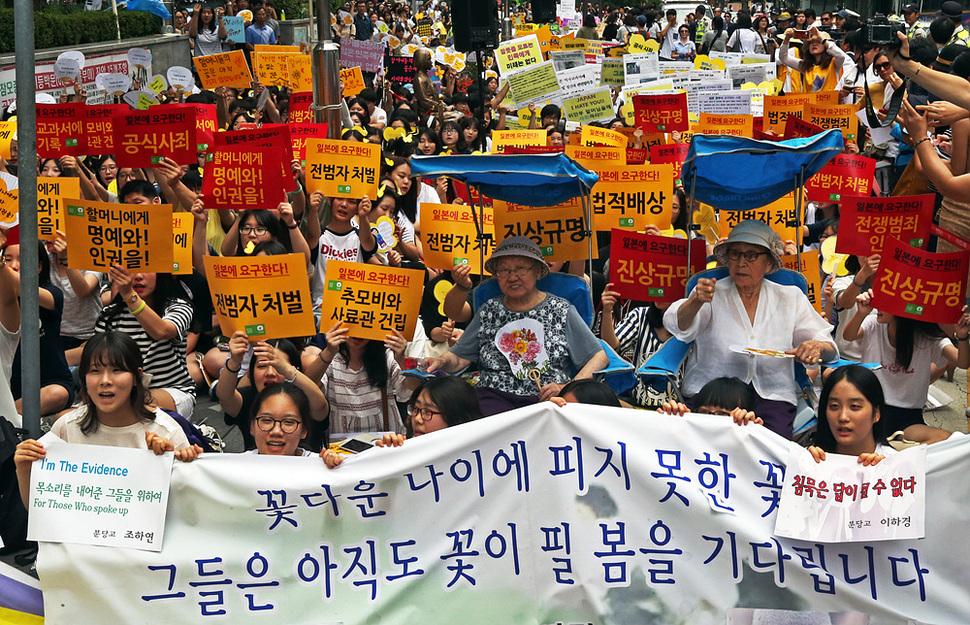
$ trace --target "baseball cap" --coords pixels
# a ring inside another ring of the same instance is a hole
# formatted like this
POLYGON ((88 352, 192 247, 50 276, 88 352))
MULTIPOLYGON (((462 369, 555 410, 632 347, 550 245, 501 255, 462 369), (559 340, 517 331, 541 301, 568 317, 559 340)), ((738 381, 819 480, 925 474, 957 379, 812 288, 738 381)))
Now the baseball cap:
POLYGON ((906 4, 901 7, 901 13, 905 14, 910 13, 918 13, 920 8, 915 4, 906 4))
POLYGON ((959 18, 962 16, 963 10, 961 3, 953 0, 948 0, 942 4, 940 13, 944 16, 952 18, 959 18))

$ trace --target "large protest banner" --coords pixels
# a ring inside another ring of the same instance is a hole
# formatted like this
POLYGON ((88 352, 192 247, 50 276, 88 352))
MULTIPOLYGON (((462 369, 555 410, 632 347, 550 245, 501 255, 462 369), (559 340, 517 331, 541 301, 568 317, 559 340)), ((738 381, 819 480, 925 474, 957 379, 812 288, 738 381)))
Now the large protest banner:
POLYGON ((322 623, 412 625, 418 617, 425 624, 530 625, 561 623, 699 625, 725 622, 725 612, 735 606, 870 613, 872 625, 970 623, 970 585, 966 584, 970 541, 960 540, 970 509, 970 440, 963 436, 927 447, 925 539, 823 544, 775 537, 774 526, 792 444, 757 425, 738 427, 724 417, 693 415, 681 417, 585 405, 560 408, 544 403, 409 440, 403 447, 368 451, 329 471, 318 458, 214 454, 174 466, 162 552, 43 542, 38 559, 48 625, 206 622, 316 624, 322 623))

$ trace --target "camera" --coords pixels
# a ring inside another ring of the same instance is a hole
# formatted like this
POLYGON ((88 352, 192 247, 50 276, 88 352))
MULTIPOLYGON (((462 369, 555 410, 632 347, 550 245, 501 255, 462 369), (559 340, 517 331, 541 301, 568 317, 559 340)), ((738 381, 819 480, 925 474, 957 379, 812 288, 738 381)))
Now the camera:
POLYGON ((897 38, 897 33, 906 32, 902 23, 890 21, 884 14, 877 14, 865 23, 863 28, 864 42, 887 48, 892 48, 900 46, 902 42, 897 38))

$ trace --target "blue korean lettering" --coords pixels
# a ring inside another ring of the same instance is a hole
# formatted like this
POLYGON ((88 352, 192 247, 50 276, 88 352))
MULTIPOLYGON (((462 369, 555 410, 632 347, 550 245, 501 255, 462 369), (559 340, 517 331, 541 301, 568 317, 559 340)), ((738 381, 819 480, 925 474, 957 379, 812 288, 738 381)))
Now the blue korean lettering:
MULTIPOLYGON (((740 559, 738 553, 735 532, 728 531, 727 534, 730 542, 732 566, 732 579, 737 580, 741 579, 740 559)), ((718 536, 710 536, 702 535, 703 539, 709 542, 715 542, 716 546, 710 556, 702 563, 706 565, 712 562, 719 554, 724 545, 724 539, 718 536)))
POLYGON ((334 495, 329 484, 320 484, 325 492, 321 493, 309 493, 300 495, 307 507, 313 508, 329 504, 331 508, 334 518, 339 517, 339 511, 336 499, 341 495, 334 495), (325 496, 325 500, 321 501, 317 499, 325 496))
POLYGON ((761 515, 762 518, 766 517, 776 510, 779 503, 785 475, 785 467, 775 463, 759 460, 759 463, 766 468, 766 481, 762 482, 754 482, 755 487, 768 489, 768 494, 762 496, 762 500, 768 503, 768 507, 761 515))
MULTIPOLYGON (((540 531, 543 533, 544 543, 540 548, 543 552, 562 552, 562 555, 571 556, 570 528, 569 523, 563 522, 559 526, 547 527, 540 527, 540 531)), ((570 557, 551 557, 554 564, 553 573, 558 584, 572 585, 576 583, 572 576, 572 562, 570 557)))
POLYGON ((674 471, 681 471, 681 451, 677 450, 663 450, 657 449, 658 463, 662 468, 667 469, 667 473, 655 472, 651 472, 651 476, 657 478, 669 478, 666 482, 668 486, 667 492, 659 503, 665 503, 672 496, 676 495, 686 507, 690 507, 688 499, 676 490, 677 480, 689 483, 690 479, 688 477, 680 475, 675 475, 674 471), (673 462, 673 464, 667 464, 667 462, 673 462))
POLYGON ((176 577, 177 570, 175 565, 162 565, 158 566, 147 566, 149 571, 169 570, 169 577, 167 587, 169 594, 155 595, 149 595, 141 596, 141 599, 146 602, 160 599, 183 598, 187 595, 183 592, 178 592, 172 593, 176 577))
POLYGON ((730 483, 732 479, 737 478, 736 474, 730 472, 728 468, 728 456, 724 453, 719 453, 720 461, 714 460, 709 452, 704 452, 704 459, 694 459, 695 464, 701 467, 697 476, 697 481, 707 492, 715 507, 720 510, 733 512, 734 508, 726 504, 730 496, 730 483))
MULTIPOLYGON (((224 590, 220 589, 212 591, 199 591, 198 596, 203 597, 213 597, 208 601, 199 601, 202 616, 215 616, 228 614, 226 610, 221 608, 224 604, 224 590)), ((223 561, 221 557, 195 560, 200 578, 219 578, 225 575, 222 569, 207 570, 206 565, 217 565, 223 561)), ((199 581, 192 581, 188 584, 194 588, 203 587, 208 587, 233 584, 228 578, 199 581)))
POLYGON ((553 455, 553 469, 549 471, 550 475, 555 476, 566 475, 575 473, 578 481, 578 492, 585 492, 584 466, 583 461, 582 446, 580 437, 571 437, 576 446, 569 445, 561 446, 550 446, 549 449, 553 455), (575 467, 571 461, 573 453, 575 454, 575 467))
POLYGON ((806 547, 792 546, 791 549, 799 557, 803 569, 808 571, 819 570, 825 572, 824 576, 816 573, 809 573, 813 580, 815 591, 821 594, 835 594, 835 587, 834 576, 828 573, 825 563, 824 545, 816 543, 813 547, 806 547), (814 549, 818 548, 818 555, 817 562, 814 556, 814 549))
POLYGON ((287 494, 285 490, 257 490, 257 493, 266 497, 266 507, 256 509, 257 512, 264 513, 274 520, 267 530, 273 531, 282 521, 286 521, 294 528, 298 528, 298 524, 293 515, 297 506, 294 504, 287 505, 287 494))
MULTIPOLYGON (((647 568, 652 584, 674 584, 673 573, 673 560, 669 558, 648 558, 648 562, 655 568, 647 568)), ((671 540, 671 529, 659 519, 651 528, 649 533, 651 542, 657 547, 665 547, 671 540)), ((656 556, 663 555, 682 555, 683 551, 679 548, 665 549, 654 549, 640 548, 639 551, 643 554, 656 556)))
POLYGON ((467 572, 474 568, 472 564, 466 563, 466 559, 479 556, 480 552, 471 549, 473 534, 473 529, 467 529, 454 532, 447 532, 446 536, 453 539, 453 549, 452 553, 440 556, 440 559, 447 561, 453 559, 453 563, 448 565, 447 569, 455 574, 447 584, 445 588, 451 588, 462 579, 474 586, 477 581, 467 572))
POLYGON ((519 492, 529 492, 530 487, 529 482, 528 457, 525 441, 520 440, 512 444, 512 453, 511 457, 505 450, 499 450, 492 460, 492 468, 495 474, 500 477, 504 477, 512 472, 513 468, 516 473, 516 487, 519 492))
POLYGON ((472 477, 477 472, 473 469, 477 469, 478 483, 478 492, 480 499, 485 496, 484 488, 483 469, 481 454, 480 450, 473 450, 472 453, 476 461, 474 466, 467 460, 460 458, 456 459, 450 467, 449 471, 452 477, 458 482, 463 483, 472 477))
POLYGON ((437 478, 443 475, 443 472, 437 471, 435 470, 434 465, 430 464, 425 466, 429 470, 430 478, 421 484, 416 484, 413 473, 406 473, 405 476, 407 479, 410 489, 415 492, 421 490, 430 484, 432 486, 434 499, 435 503, 440 502, 440 495, 438 482, 437 478))
POLYGON ((598 558, 617 558, 614 560, 601 562, 604 570, 604 582, 611 584, 627 584, 629 580, 627 573, 627 566, 628 562, 619 558, 632 558, 635 553, 632 549, 620 551, 619 547, 626 545, 625 530, 625 522, 616 522, 616 529, 610 529, 607 523, 600 523, 603 544, 610 550, 593 552, 594 556, 598 558))
POLYGON ((352 556, 352 560, 340 579, 348 579, 357 568, 362 576, 374 576, 369 579, 355 579, 351 582, 354 587, 370 586, 369 601, 376 601, 378 593, 378 586, 376 576, 377 572, 376 541, 372 539, 364 540, 364 546, 356 545, 344 547, 343 552, 352 556))
POLYGON ((908 550, 912 556, 912 562, 916 575, 916 579, 910 579, 904 580, 900 578, 898 564, 910 562, 909 558, 889 556, 892 572, 892 581, 895 586, 904 587, 918 582, 919 597, 921 602, 926 602, 926 596, 924 582, 924 575, 930 573, 929 569, 920 567, 918 550, 910 548, 908 550))
MULTIPOLYGON (((269 570, 269 563, 267 559, 258 552, 254 552, 246 564, 247 573, 255 579, 259 579, 265 576, 269 570)), ((255 599, 255 595, 251 593, 244 594, 248 602, 248 609, 251 611, 259 611, 272 610, 276 607, 271 603, 267 603, 262 605, 257 605, 255 599)), ((241 583, 237 584, 238 588, 245 590, 252 588, 271 587, 279 586, 279 581, 275 580, 253 583, 241 583)))
POLYGON ((392 542, 389 543, 392 551, 392 564, 401 566, 401 571, 399 574, 387 575, 385 579, 390 582, 409 577, 422 576, 425 572, 422 568, 410 569, 409 565, 419 562, 417 556, 403 557, 402 550, 407 547, 412 547, 416 545, 416 540, 406 540, 408 541, 392 542))
POLYGON ((770 542, 758 543, 751 542, 752 552, 751 565, 754 570, 764 570, 776 567, 775 574, 775 580, 778 585, 783 586, 786 578, 785 573, 784 562, 792 559, 792 556, 784 553, 780 542, 776 538, 771 538, 770 542), (762 561, 760 555, 762 549, 773 549, 775 558, 774 562, 766 561, 762 561))
POLYGON ((629 474, 627 468, 627 460, 626 455, 627 447, 625 443, 618 441, 619 451, 619 467, 613 463, 613 450, 609 448, 595 447, 596 450, 604 454, 605 457, 603 463, 599 469, 593 476, 598 477, 608 468, 612 469, 618 477, 623 478, 625 490, 629 491, 631 487, 629 474))
POLYGON ((873 600, 877 600, 877 595, 874 566, 873 547, 869 546, 863 546, 867 553, 868 574, 864 574, 859 577, 852 577, 849 571, 848 564, 849 556, 846 554, 838 554, 842 562, 843 574, 844 582, 854 585, 868 579, 870 594, 873 600))
POLYGON ((362 518, 378 517, 386 515, 386 511, 376 509, 375 499, 388 497, 388 493, 380 492, 369 494, 376 486, 376 484, 362 480, 352 489, 356 492, 365 494, 347 496, 347 501, 353 501, 362 500, 362 503, 355 504, 359 510, 362 518))

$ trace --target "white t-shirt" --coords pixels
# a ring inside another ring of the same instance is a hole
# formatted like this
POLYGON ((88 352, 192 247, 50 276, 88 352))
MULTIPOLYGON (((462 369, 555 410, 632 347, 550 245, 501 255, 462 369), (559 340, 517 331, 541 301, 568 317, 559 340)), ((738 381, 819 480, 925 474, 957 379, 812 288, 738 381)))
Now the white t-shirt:
POLYGON ((670 60, 674 44, 679 40, 678 28, 682 25, 678 24, 674 26, 671 26, 662 42, 659 54, 659 58, 670 60))
MULTIPOLYGON (((835 335, 835 341, 842 358, 861 362, 862 355, 860 344, 855 341, 847 341, 844 337, 844 330, 849 320, 854 316, 857 309, 855 302, 853 302, 852 306, 846 309, 838 311, 838 324, 835 335)), ((855 274, 846 276, 836 277, 833 281, 833 297, 837 300, 842 291, 848 288, 851 283, 855 278, 855 274)))
POLYGON ((421 181, 416 202, 416 221, 412 228, 412 237, 413 235, 413 227, 415 226, 419 227, 420 221, 421 209, 422 203, 428 203, 437 204, 442 202, 435 188, 421 181))
POLYGON ((82 405, 54 421, 51 432, 67 443, 148 449, 144 432, 150 431, 169 440, 174 446, 176 450, 189 447, 189 443, 183 431, 177 422, 161 409, 156 409, 154 421, 145 421, 122 427, 111 427, 100 424, 94 432, 85 435, 81 430, 80 423, 87 413, 87 406, 82 405))
POLYGON ((760 34, 753 30, 745 28, 738 28, 731 36, 726 46, 734 52, 739 52, 751 54, 765 54, 764 47, 760 34))
POLYGON ((13 363, 20 338, 20 328, 15 332, 10 332, 0 322, 0 415, 4 416, 17 428, 22 427, 22 418, 17 411, 15 403, 10 386, 10 381, 13 363))
POLYGON ((327 261, 331 259, 353 262, 364 262, 359 236, 357 230, 353 229, 343 235, 326 228, 322 233, 320 239, 320 246, 313 276, 311 282, 311 297, 315 313, 319 313, 321 309, 327 261))
POLYGON ((946 338, 928 340, 919 337, 915 341, 912 358, 908 368, 904 371, 896 362, 896 349, 890 344, 888 334, 888 324, 878 323, 875 315, 871 315, 862 322, 863 337, 858 341, 864 362, 879 362, 883 367, 874 372, 882 384, 886 404, 895 407, 914 409, 921 409, 925 403, 931 375, 931 363, 943 368, 949 363, 942 351, 951 344, 946 338))

